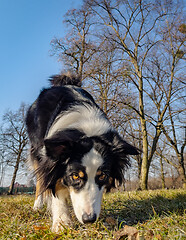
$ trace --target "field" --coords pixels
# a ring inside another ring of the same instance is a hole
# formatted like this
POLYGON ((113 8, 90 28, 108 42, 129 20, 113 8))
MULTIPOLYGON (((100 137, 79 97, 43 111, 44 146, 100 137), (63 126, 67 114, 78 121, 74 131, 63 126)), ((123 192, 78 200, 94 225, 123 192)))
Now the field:
POLYGON ((72 211, 73 227, 64 229, 64 231, 59 234, 55 234, 51 232, 51 222, 49 213, 44 209, 36 212, 32 210, 34 200, 34 196, 25 195, 13 196, 0 196, 0 239, 19 239, 23 240, 32 239, 44 239, 48 240, 71 239, 114 239, 118 240, 125 239, 134 239, 138 240, 149 239, 186 239, 186 193, 182 190, 178 190, 161 190, 136 192, 112 193, 104 195, 101 214, 99 219, 96 223, 89 225, 82 225, 78 223, 72 211))

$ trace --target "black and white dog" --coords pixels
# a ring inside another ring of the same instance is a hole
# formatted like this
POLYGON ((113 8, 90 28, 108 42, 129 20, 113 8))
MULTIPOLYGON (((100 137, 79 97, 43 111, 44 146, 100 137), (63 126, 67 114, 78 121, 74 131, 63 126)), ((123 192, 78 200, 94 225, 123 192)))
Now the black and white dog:
POLYGON ((115 181, 122 183, 124 169, 129 163, 128 155, 134 155, 138 154, 136 148, 125 142, 113 128, 106 116, 88 92, 81 88, 81 82, 78 78, 65 75, 51 77, 52 87, 41 92, 38 98, 29 109, 26 118, 26 123, 31 145, 30 154, 30 160, 34 167, 37 179, 36 192, 36 197, 34 207, 36 209, 42 207, 44 196, 50 196, 50 204, 53 220, 52 230, 57 232, 61 229, 63 224, 70 224, 70 219, 66 199, 70 196, 75 214, 78 219, 81 223, 94 223, 98 218, 100 213, 102 196, 104 189, 108 190, 112 187, 115 187, 115 181))

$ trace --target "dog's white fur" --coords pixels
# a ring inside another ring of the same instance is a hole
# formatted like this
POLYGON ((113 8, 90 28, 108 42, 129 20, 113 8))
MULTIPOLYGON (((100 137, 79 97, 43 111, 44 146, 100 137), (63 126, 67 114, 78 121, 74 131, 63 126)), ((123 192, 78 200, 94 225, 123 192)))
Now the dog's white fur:
POLYGON ((70 111, 60 114, 56 119, 52 125, 48 133, 47 138, 49 138, 56 132, 65 129, 72 128, 77 129, 83 131, 86 135, 87 137, 96 136, 102 135, 110 129, 111 129, 111 125, 109 121, 104 117, 103 118, 103 113, 97 108, 85 104, 82 106, 83 105, 72 107, 70 111))
POLYGON ((43 206, 43 202, 44 202, 43 198, 43 194, 40 194, 35 200, 33 209, 36 210, 41 209, 43 206))
POLYGON ((98 168, 102 165, 103 161, 103 160, 100 154, 93 148, 89 153, 85 155, 82 161, 82 165, 85 166, 87 175, 88 176, 88 180, 84 187, 80 192, 76 192, 73 188, 70 188, 70 195, 76 216, 81 223, 83 223, 82 218, 83 214, 85 213, 89 215, 91 214, 95 214, 99 216, 101 205, 102 196, 104 187, 100 190, 95 182, 95 178, 98 168))
POLYGON ((61 188, 56 194, 56 196, 52 195, 51 209, 53 221, 52 227, 52 231, 55 232, 59 232, 63 227, 63 225, 70 225, 71 222, 69 213, 67 203, 67 199, 69 195, 69 193, 67 189, 65 188, 61 188))

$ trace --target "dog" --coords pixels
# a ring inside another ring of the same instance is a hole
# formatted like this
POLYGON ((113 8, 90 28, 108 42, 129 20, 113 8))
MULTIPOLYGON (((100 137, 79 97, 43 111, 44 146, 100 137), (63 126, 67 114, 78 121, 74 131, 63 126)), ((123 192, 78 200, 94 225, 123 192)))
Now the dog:
POLYGON ((70 195, 73 208, 77 219, 83 224, 96 222, 100 214, 102 197, 105 188, 108 192, 111 188, 116 186, 116 182, 123 183, 123 173, 126 167, 130 165, 128 155, 137 155, 138 151, 135 147, 124 141, 118 133, 113 127, 105 114, 95 102, 92 96, 85 90, 81 86, 81 80, 77 77, 63 74, 50 77, 51 87, 47 89, 42 90, 38 98, 30 107, 27 113, 26 120, 26 124, 31 147, 30 146, 29 159, 33 166, 37 181, 36 186, 36 193, 34 209, 41 208, 45 199, 49 199, 47 204, 50 205, 53 220, 52 229, 55 232, 59 232, 63 227, 61 226, 71 224, 70 215, 68 209, 67 200, 70 195))

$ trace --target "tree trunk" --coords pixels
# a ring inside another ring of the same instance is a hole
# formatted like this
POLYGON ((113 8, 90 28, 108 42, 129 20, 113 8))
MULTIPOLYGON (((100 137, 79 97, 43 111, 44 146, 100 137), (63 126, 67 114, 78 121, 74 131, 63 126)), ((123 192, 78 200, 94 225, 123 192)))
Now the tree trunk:
POLYGON ((183 155, 180 154, 179 159, 179 166, 178 170, 180 177, 181 175, 182 187, 184 189, 186 189, 186 176, 184 164, 184 159, 183 155))
POLYGON ((148 142, 147 135, 146 124, 145 119, 141 119, 142 128, 143 138, 143 155, 141 168, 140 185, 140 189, 143 190, 147 190, 148 186, 148 174, 150 165, 148 157, 148 142))
POLYGON ((140 153, 138 156, 137 154, 137 158, 138 170, 138 178, 140 181, 141 173, 142 159, 140 153))
POLYGON ((15 167, 14 166, 14 171, 11 183, 9 189, 8 194, 11 195, 13 194, 14 186, 15 181, 17 173, 19 167, 20 159, 20 154, 18 154, 18 155, 15 167))
POLYGON ((148 179, 149 165, 147 156, 143 155, 143 159, 142 163, 141 172, 140 185, 139 189, 142 190, 147 190, 148 188, 148 179))
POLYGON ((161 155, 160 159, 161 173, 161 179, 162 185, 162 189, 165 189, 165 179, 163 165, 163 160, 161 155))
POLYGON ((143 93, 143 84, 142 73, 137 70, 137 71, 139 78, 139 109, 141 125, 142 133, 143 151, 143 155, 141 169, 140 187, 141 190, 147 190, 148 186, 148 175, 149 169, 148 152, 148 140, 147 133, 145 116, 144 111, 143 93))

